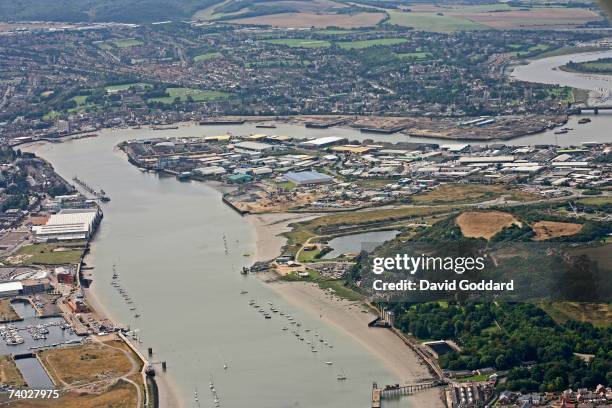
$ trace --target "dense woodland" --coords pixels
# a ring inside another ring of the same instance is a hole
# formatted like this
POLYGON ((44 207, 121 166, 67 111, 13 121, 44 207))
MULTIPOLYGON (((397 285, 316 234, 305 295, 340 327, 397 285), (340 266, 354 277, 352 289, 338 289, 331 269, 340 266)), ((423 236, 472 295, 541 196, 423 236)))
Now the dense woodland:
POLYGON ((454 339, 464 350, 460 353, 452 352, 441 357, 440 362, 443 368, 456 370, 492 367, 498 370, 508 370, 508 381, 501 386, 511 390, 528 391, 559 391, 569 388, 593 387, 599 384, 612 384, 612 327, 598 328, 590 324, 571 321, 564 324, 557 324, 541 309, 532 304, 472 303, 464 305, 430 303, 426 304, 397 304, 389 306, 397 313, 396 325, 406 332, 412 333, 420 339, 454 339), (594 360, 588 365, 572 353, 594 354, 594 360))

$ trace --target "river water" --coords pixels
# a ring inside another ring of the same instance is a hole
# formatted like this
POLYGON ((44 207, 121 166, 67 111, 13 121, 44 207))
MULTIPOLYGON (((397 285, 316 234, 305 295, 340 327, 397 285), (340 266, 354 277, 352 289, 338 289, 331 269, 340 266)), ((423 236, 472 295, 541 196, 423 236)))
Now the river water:
MULTIPOLYGON (((276 296, 269 288, 255 278, 241 276, 237 271, 252 261, 243 255, 254 253, 255 230, 251 225, 221 202, 219 193, 204 183, 181 183, 172 178, 142 172, 132 166, 115 146, 126 139, 166 136, 191 136, 223 134, 230 131, 236 134, 262 133, 252 125, 230 126, 184 126, 176 130, 154 131, 147 129, 105 130, 97 137, 57 144, 38 145, 25 148, 49 160, 60 174, 68 179, 76 175, 91 185, 105 190, 113 199, 103 207, 105 217, 96 236, 88 263, 95 265, 92 290, 112 318, 137 330, 142 340, 141 348, 154 347, 154 361, 166 360, 171 377, 185 406, 193 406, 193 391, 198 388, 202 406, 213 405, 208 392, 208 381, 212 378, 220 395, 222 407, 278 408, 283 407, 323 407, 338 408, 368 406, 372 380, 383 384, 398 382, 377 359, 346 335, 332 327, 321 326, 316 317, 296 310, 276 296), (280 330, 288 323, 277 315, 267 321, 247 303, 252 297, 262 306, 269 300, 333 344, 333 349, 323 347, 315 354, 289 332, 280 330), (137 311, 131 311, 110 283, 113 264, 117 265, 121 283, 135 303, 137 311), (337 382, 336 376, 341 370, 349 381, 337 382), (334 361, 334 366, 325 365, 324 361, 334 361)), ((612 115, 601 114, 589 125, 576 125, 574 132, 556 137, 551 132, 528 136, 504 143, 517 144, 558 143, 570 144, 582 141, 611 141, 612 115)), ((400 135, 364 135, 353 129, 336 128, 319 130, 283 124, 267 132, 297 137, 342 136, 351 140, 369 138, 394 141, 450 142, 400 135)), ((543 72, 551 72, 551 65, 539 64, 520 67, 521 80, 530 76, 539 81, 543 72)), ((586 80, 579 87, 590 89, 596 83, 586 80)), ((386 407, 400 406, 400 402, 385 403, 386 407)), ((411 406, 404 399, 401 406, 411 406)))

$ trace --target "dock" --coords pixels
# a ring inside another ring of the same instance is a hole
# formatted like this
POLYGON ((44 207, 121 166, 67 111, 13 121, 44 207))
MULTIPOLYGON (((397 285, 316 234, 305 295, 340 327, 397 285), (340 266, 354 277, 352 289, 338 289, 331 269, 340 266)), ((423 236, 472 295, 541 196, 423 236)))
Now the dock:
POLYGON ((432 380, 413 384, 399 385, 400 384, 387 385, 383 388, 379 388, 377 383, 373 383, 372 394, 372 401, 371 408, 381 408, 383 399, 388 398, 393 398, 401 396, 410 395, 414 394, 419 391, 428 389, 439 386, 444 386, 446 382, 438 380, 432 380))

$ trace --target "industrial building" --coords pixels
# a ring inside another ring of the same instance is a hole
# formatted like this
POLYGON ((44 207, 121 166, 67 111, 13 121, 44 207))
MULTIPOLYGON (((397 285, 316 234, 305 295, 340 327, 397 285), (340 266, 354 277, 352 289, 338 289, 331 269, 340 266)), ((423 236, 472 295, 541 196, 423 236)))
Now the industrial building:
POLYGON ((85 240, 90 238, 93 234, 102 216, 98 208, 89 208, 85 209, 62 209, 59 213, 51 215, 45 225, 32 226, 36 242, 44 242, 54 240, 85 240))
POLYGON ((301 172, 287 172, 284 176, 287 180, 294 183, 298 185, 305 185, 322 184, 329 183, 333 181, 333 177, 314 171, 305 171, 301 172))
POLYGON ((16 296, 21 294, 23 290, 23 286, 21 282, 2 282, 4 283, 0 283, 0 298, 5 297, 9 297, 16 296))
POLYGON ((349 141, 345 138, 332 136, 323 137, 310 140, 300 143, 301 147, 312 148, 322 148, 341 144, 345 144, 349 141))
POLYGON ((260 153, 270 151, 274 149, 274 146, 269 144, 251 141, 240 142, 235 144, 235 150, 238 151, 251 152, 260 153))

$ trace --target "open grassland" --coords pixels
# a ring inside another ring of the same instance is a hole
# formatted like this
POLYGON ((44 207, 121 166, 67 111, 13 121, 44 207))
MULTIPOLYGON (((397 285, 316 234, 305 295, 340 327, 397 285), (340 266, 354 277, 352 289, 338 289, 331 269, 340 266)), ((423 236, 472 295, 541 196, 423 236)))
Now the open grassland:
POLYGON ((15 311, 11 304, 10 299, 0 299, 0 323, 14 321, 21 318, 15 311))
POLYGON ((266 25, 278 27, 286 27, 307 28, 311 27, 320 28, 334 27, 347 28, 355 28, 376 26, 385 16, 385 13, 371 12, 364 12, 352 14, 319 14, 312 12, 304 12, 300 13, 288 13, 276 14, 230 20, 229 22, 241 24, 260 25, 266 25))
POLYGON ((323 40, 301 39, 272 39, 270 40, 265 40, 264 42, 277 45, 284 45, 289 47, 298 48, 319 48, 328 47, 332 44, 330 42, 323 40))
POLYGON ((16 388, 24 387, 27 385, 21 373, 15 363, 13 359, 10 355, 2 355, 0 358, 0 384, 8 385, 8 386, 16 388))
POLYGON ((222 54, 219 52, 210 52, 208 53, 200 54, 194 57, 193 59, 196 63, 197 62, 205 61, 222 57, 222 54))
POLYGON ((51 243, 53 244, 35 244, 23 246, 13 255, 7 258, 6 261, 8 264, 19 265, 44 264, 48 265, 69 264, 77 264, 80 260, 84 249, 82 241, 81 243, 65 244, 51 243))
POLYGON ((407 42, 408 40, 404 38, 382 38, 380 39, 365 40, 359 41, 354 41, 338 42, 337 45, 341 48, 346 50, 367 48, 377 46, 386 46, 400 44, 407 42))
MULTIPOLYGON (((67 385, 74 385, 85 384, 97 381, 118 378, 129 373, 132 368, 132 364, 129 358, 122 351, 96 343, 92 343, 83 346, 44 350, 40 354, 40 358, 56 384, 67 385)), ((127 347, 122 341, 110 341, 104 344, 128 351, 127 347)))
POLYGON ((475 203, 491 200, 503 196, 505 196, 514 201, 530 201, 536 199, 536 196, 517 190, 509 190, 506 186, 498 185, 451 184, 444 184, 432 190, 413 196, 412 200, 415 204, 422 205, 431 205, 452 203, 456 204, 475 203))
POLYGON ((170 96, 164 97, 152 98, 147 101, 152 102, 158 102, 166 104, 173 103, 177 98, 183 102, 188 101, 190 97, 194 102, 215 100, 228 98, 231 94, 219 91, 203 90, 190 88, 174 87, 172 88, 167 88, 166 92, 170 96))
POLYGON ((111 42, 117 47, 120 48, 124 48, 136 46, 144 44, 142 43, 144 42, 134 39, 118 39, 120 40, 115 40, 111 42))
POLYGON ((463 236, 471 238, 482 238, 489 239, 505 228, 514 225, 522 225, 512 214, 499 211, 472 211, 460 214, 456 219, 456 223, 459 227, 463 236))
POLYGON ((428 52, 424 52, 418 51, 417 52, 399 53, 395 53, 395 55, 401 59, 411 60, 415 60, 419 61, 426 60, 432 57, 432 54, 428 52))
POLYGON ((558 237, 571 236, 580 232, 582 228, 581 224, 563 222, 543 221, 539 221, 531 225, 536 235, 534 239, 540 241, 558 237))
POLYGON ((610 326, 612 323, 612 312, 610 304, 602 303, 589 303, 567 302, 557 302, 553 303, 546 303, 538 305, 558 323, 563 323, 569 320, 576 320, 585 322, 589 322, 596 326, 601 327, 610 326))
POLYGON ((20 400, 13 402, 9 405, 12 408, 55 408, 59 407, 64 408, 132 408, 137 406, 137 398, 134 386, 120 379, 117 383, 97 393, 69 392, 60 392, 60 399, 40 399, 20 400))
POLYGON ((594 197, 580 198, 577 202, 581 204, 593 206, 601 206, 608 205, 612 204, 612 196, 603 196, 599 197, 594 197))
POLYGON ((360 225, 369 223, 386 222, 390 222, 405 219, 410 219, 429 216, 435 214, 452 212, 452 207, 448 206, 438 206, 433 208, 421 207, 406 207, 381 209, 358 211, 332 215, 321 217, 305 223, 309 229, 315 230, 321 227, 327 227, 335 225, 360 225))
POLYGON ((463 18, 446 15, 439 15, 435 13, 422 13, 394 11, 388 11, 390 18, 388 22, 390 24, 410 27, 420 31, 443 32, 449 32, 467 30, 474 30, 486 28, 486 27, 478 23, 463 18))

